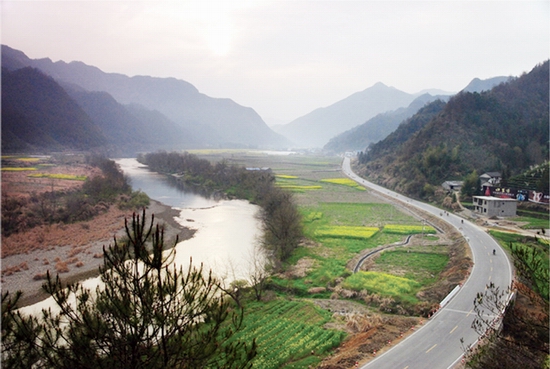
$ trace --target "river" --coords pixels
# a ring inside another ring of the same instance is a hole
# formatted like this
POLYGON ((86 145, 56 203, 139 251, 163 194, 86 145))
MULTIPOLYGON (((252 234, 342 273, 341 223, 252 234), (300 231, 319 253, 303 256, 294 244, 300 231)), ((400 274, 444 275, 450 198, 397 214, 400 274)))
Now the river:
POLYGON ((115 161, 126 176, 130 179, 133 189, 143 191, 151 198, 180 210, 180 215, 175 220, 182 225, 196 230, 195 236, 188 240, 180 242, 176 247, 176 264, 184 266, 188 265, 192 256, 194 265, 199 265, 202 261, 207 269, 212 269, 215 275, 233 280, 246 278, 251 264, 251 257, 260 234, 259 223, 255 216, 259 208, 243 200, 221 200, 213 198, 208 198, 199 194, 179 189, 163 175, 151 171, 134 159, 119 159, 115 161))
MULTIPOLYGON (((199 266, 202 262, 206 270, 212 269, 214 275, 223 279, 228 283, 233 280, 245 279, 249 276, 253 263, 253 257, 257 257, 256 246, 261 233, 256 214, 259 208, 255 205, 243 200, 221 200, 207 197, 188 191, 182 191, 175 186, 163 175, 151 171, 134 159, 117 159, 116 162, 124 173, 130 180, 133 189, 145 192, 149 197, 179 210, 180 214, 175 220, 182 225, 196 230, 193 238, 180 242, 176 246, 176 257, 173 262, 178 266, 188 267, 191 257, 194 265, 199 266)), ((44 308, 55 307, 51 297, 41 302, 22 308, 22 312, 37 314, 44 308)), ((84 286, 93 290, 100 282, 99 278, 93 278, 83 282, 84 286)))

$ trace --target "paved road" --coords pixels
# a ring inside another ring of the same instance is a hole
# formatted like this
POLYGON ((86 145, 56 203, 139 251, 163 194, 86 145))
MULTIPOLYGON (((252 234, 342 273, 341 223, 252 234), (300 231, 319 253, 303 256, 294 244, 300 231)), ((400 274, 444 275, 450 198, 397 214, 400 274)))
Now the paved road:
POLYGON ((462 223, 461 218, 453 214, 446 214, 439 208, 408 198, 362 179, 350 170, 350 158, 345 158, 342 167, 344 174, 360 184, 437 216, 455 227, 464 235, 472 251, 474 265, 468 279, 450 301, 419 329, 395 346, 362 367, 364 369, 427 369, 444 369, 451 368, 461 360, 464 353, 459 339, 463 338, 465 344, 474 344, 478 339, 478 335, 470 326, 474 319, 473 302, 477 293, 485 290, 486 285, 492 282, 502 290, 510 286, 512 279, 512 270, 510 262, 505 253, 496 242, 483 230, 467 220, 462 223), (493 249, 497 251, 493 256, 493 249))

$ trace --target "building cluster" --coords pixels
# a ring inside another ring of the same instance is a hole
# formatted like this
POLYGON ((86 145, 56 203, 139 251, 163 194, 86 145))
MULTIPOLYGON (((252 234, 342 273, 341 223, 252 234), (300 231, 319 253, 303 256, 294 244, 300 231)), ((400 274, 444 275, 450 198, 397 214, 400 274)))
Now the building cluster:
MULTIPOLYGON (((549 204, 550 196, 542 192, 511 187, 501 186, 502 177, 499 172, 486 172, 479 176, 482 196, 473 196, 474 211, 488 217, 512 217, 516 215, 518 201, 528 201, 543 204, 549 204)), ((446 181, 441 185, 446 189, 450 191, 460 191, 463 181, 446 181)))

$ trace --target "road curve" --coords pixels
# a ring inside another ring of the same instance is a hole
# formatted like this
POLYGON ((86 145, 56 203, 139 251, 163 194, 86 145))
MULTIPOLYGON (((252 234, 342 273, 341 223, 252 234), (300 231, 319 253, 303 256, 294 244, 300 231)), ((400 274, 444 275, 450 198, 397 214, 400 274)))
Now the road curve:
POLYGON ((471 328, 471 324, 474 319, 473 302, 478 292, 483 292, 488 284, 492 282, 503 290, 510 286, 512 281, 512 269, 511 264, 506 254, 494 239, 476 225, 453 214, 445 214, 441 209, 406 197, 367 181, 358 176, 351 170, 350 158, 345 157, 342 166, 343 173, 351 179, 364 186, 379 192, 441 218, 461 232, 468 242, 472 252, 474 265, 467 280, 449 302, 415 332, 383 354, 361 367, 363 369, 426 369, 448 369, 456 365, 463 358, 463 351, 460 339, 464 339, 464 345, 475 344, 479 338, 476 332, 471 328), (496 249, 496 255, 492 254, 496 249))

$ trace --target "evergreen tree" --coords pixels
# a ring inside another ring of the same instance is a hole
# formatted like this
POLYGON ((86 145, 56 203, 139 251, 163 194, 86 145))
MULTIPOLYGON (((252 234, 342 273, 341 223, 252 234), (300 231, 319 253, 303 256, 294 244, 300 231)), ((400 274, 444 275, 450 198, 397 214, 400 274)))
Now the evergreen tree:
POLYGON ((150 224, 146 224, 144 210, 142 216, 134 215, 130 225, 126 222, 126 240, 119 242, 115 239, 114 245, 104 250, 104 265, 100 270, 102 285, 92 292, 78 283, 64 287, 58 277, 54 279, 49 276, 44 288, 53 298, 57 306, 55 310, 44 310, 41 317, 24 315, 15 309, 19 293, 12 298, 7 292, 2 295, 2 365, 6 368, 140 368, 249 368, 256 353, 255 343, 232 340, 232 335, 242 324, 243 312, 222 289, 219 281, 200 267, 178 268, 172 264, 176 249, 164 250, 163 229, 153 226, 154 215, 150 224))

